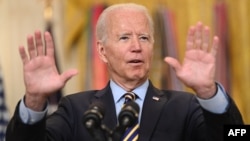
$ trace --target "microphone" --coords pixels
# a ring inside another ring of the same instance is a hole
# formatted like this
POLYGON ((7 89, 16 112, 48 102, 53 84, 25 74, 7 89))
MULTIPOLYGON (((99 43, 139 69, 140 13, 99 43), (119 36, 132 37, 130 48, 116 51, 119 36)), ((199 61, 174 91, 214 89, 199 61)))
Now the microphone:
POLYGON ((97 102, 92 104, 91 104, 89 108, 86 112, 84 112, 82 120, 83 124, 92 136, 96 141, 104 141, 105 137, 103 137, 103 131, 101 129, 101 122, 104 116, 105 112, 106 111, 102 108, 104 107, 102 103, 97 102))
POLYGON ((126 128, 131 127, 137 122, 139 114, 140 109, 138 104, 137 103, 133 101, 128 101, 130 102, 127 102, 121 110, 121 111, 118 116, 119 125, 118 125, 113 134, 113 140, 116 141, 121 140, 125 132, 126 128))
POLYGON ((130 127, 135 124, 138 119, 139 113, 139 106, 136 102, 132 101, 128 102, 127 102, 121 110, 121 111, 118 117, 119 122, 119 126, 120 126, 125 128, 130 127))

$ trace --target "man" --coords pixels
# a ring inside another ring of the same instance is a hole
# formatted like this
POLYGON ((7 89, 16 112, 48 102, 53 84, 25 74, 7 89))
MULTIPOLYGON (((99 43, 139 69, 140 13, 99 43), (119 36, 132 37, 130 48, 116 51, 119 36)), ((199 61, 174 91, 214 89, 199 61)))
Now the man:
POLYGON ((215 35, 211 46, 209 42, 210 30, 200 22, 190 28, 187 36, 186 51, 183 63, 181 64, 175 59, 167 56, 164 61, 174 68, 179 79, 187 86, 193 89, 196 95, 191 94, 184 92, 168 90, 160 90, 154 87, 148 77, 153 57, 154 32, 152 20, 147 11, 143 6, 134 4, 119 4, 108 7, 100 16, 97 25, 97 39, 98 51, 102 60, 107 64, 110 80, 105 89, 82 92, 62 98, 57 111, 46 119, 47 102, 47 98, 57 90, 62 88, 70 78, 77 74, 77 70, 69 70, 59 75, 55 65, 53 41, 49 33, 45 32, 44 36, 45 40, 45 46, 42 41, 42 36, 40 31, 36 31, 34 36, 27 36, 28 50, 28 56, 23 46, 19 48, 24 67, 24 79, 26 90, 24 98, 18 104, 14 115, 7 129, 7 141, 12 141, 16 140, 23 141, 43 141, 47 140, 54 141, 78 141, 83 140, 90 141, 94 139, 82 123, 83 114, 87 111, 90 105, 94 103, 102 103, 105 110, 105 115, 101 123, 111 129, 115 129, 117 125, 117 118, 124 101, 123 94, 127 92, 132 92, 136 93, 138 97, 135 102, 140 106, 139 121, 139 134, 135 140, 144 141, 195 141, 212 140, 214 141, 223 139, 223 124, 243 124, 242 117, 233 101, 220 84, 215 82, 215 60, 219 39, 215 35))

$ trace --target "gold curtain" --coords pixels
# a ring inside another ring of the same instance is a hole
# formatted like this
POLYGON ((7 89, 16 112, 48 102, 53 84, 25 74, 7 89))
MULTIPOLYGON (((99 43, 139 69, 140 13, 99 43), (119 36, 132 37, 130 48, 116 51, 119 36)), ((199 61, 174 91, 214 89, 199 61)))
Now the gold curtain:
POLYGON ((248 0, 227 0, 228 10, 229 14, 230 38, 230 49, 231 69, 232 73, 231 74, 232 79, 231 83, 232 87, 232 94, 242 113, 245 122, 250 123, 250 96, 248 93, 250 90, 250 34, 250 20, 248 16, 250 15, 250 1, 248 0))
MULTIPOLYGON (((85 85, 83 80, 85 76, 84 74, 85 62, 87 61, 84 57, 86 54, 86 33, 84 30, 87 23, 89 8, 96 3, 103 3, 107 5, 123 2, 132 2, 145 5, 152 13, 158 6, 164 6, 173 12, 175 16, 177 32, 178 48, 180 57, 178 59, 182 60, 184 53, 186 36, 189 26, 195 24, 200 21, 214 29, 214 13, 213 9, 216 2, 226 2, 228 12, 229 38, 230 38, 229 43, 230 72, 232 92, 230 93, 242 112, 245 123, 250 123, 250 95, 246 94, 250 91, 250 39, 249 41, 250 33, 250 18, 246 17, 250 14, 250 0, 186 0, 153 0, 149 1, 141 0, 97 0, 93 1, 81 0, 66 0, 65 7, 65 31, 66 29, 65 38, 65 52, 67 55, 71 54, 71 50, 78 50, 76 55, 79 59, 79 65, 80 75, 79 86, 83 91, 85 85)), ((161 84, 157 80, 158 77, 154 77, 153 81, 159 88, 161 84)), ((159 67, 163 67, 160 63, 159 67)), ((163 61, 162 59, 157 61, 163 61)), ((152 68, 155 70, 161 70, 152 68)))

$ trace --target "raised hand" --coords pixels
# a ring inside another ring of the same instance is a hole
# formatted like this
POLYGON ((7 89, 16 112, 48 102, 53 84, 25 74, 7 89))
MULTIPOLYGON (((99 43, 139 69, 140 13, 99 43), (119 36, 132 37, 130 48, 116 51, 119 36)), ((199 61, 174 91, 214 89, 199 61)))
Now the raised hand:
POLYGON ((56 91, 64 87, 67 81, 72 77, 77 74, 77 70, 70 70, 60 74, 57 69, 55 62, 54 49, 54 45, 53 40, 49 32, 44 32, 44 43, 41 31, 35 31, 34 36, 30 35, 27 38, 27 43, 28 47, 27 49, 28 55, 26 52, 24 46, 19 46, 19 52, 23 63, 24 79, 26 91, 25 96, 25 102, 26 106, 34 110, 39 111, 43 109, 47 100, 47 98, 51 95, 56 91))
POLYGON ((184 58, 182 64, 174 58, 170 57, 167 57, 163 60, 173 67, 175 71, 178 78, 187 86, 193 89, 196 93, 198 97, 205 99, 211 98, 216 92, 215 77, 216 56, 216 52, 219 45, 219 40, 217 36, 214 36, 212 45, 210 45, 210 31, 209 27, 205 26, 199 21, 196 26, 191 26, 188 32, 186 46, 186 50, 184 58))

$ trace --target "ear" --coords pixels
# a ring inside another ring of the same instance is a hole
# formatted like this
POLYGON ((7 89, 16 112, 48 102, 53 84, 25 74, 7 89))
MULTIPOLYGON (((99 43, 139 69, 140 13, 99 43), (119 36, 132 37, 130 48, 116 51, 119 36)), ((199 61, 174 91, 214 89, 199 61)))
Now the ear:
POLYGON ((100 59, 105 63, 107 63, 108 62, 106 56, 106 52, 103 42, 99 41, 97 41, 97 50, 99 54, 100 59))

